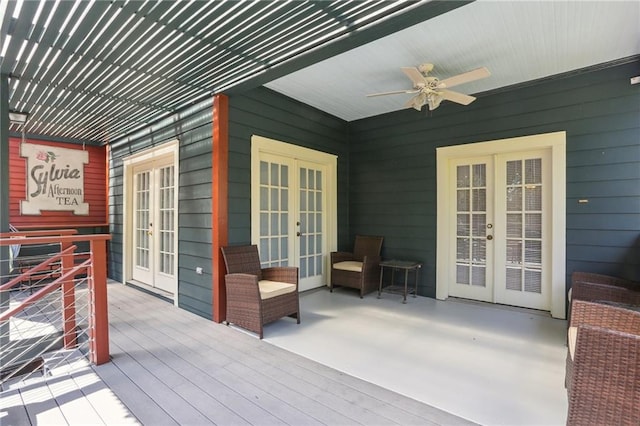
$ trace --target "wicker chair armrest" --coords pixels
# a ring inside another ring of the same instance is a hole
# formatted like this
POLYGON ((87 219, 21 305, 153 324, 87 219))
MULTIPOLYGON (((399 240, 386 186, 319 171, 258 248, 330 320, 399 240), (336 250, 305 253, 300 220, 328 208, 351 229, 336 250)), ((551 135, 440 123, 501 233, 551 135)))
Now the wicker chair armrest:
POLYGON ((332 252, 330 253, 331 265, 332 265, 339 262, 356 260, 355 259, 355 257, 353 253, 349 252, 332 252))
POLYGON ((572 287, 579 282, 606 285, 627 288, 631 290, 640 291, 640 282, 637 282, 618 277, 594 273, 584 272, 576 271, 578 272, 573 272, 571 277, 572 287))
POLYGON ((380 266, 379 265, 381 261, 381 256, 372 256, 368 255, 363 257, 363 273, 374 273, 379 274, 380 270, 380 266))
POLYGON ((579 281, 573 283, 571 295, 572 300, 598 301, 603 300, 622 303, 625 303, 633 305, 640 304, 640 289, 635 291, 625 287, 614 285, 579 281))
POLYGON ((640 420, 640 387, 636 385, 640 380, 640 363, 637 356, 640 351, 640 336, 592 326, 579 326, 570 387, 569 402, 568 425, 593 424, 637 424, 640 420))
POLYGON ((258 284, 258 277, 252 274, 236 273, 225 275, 225 284, 228 299, 239 297, 241 299, 246 298, 254 300, 260 300, 260 296, 258 284))
POLYGON ((569 326, 574 327, 585 326, 591 326, 600 327, 633 334, 640 334, 640 312, 622 307, 598 303, 579 300, 572 301, 570 322, 569 326))
POLYGON ((270 267, 268 268, 262 268, 262 279, 268 280, 294 284, 298 287, 298 267, 270 267))

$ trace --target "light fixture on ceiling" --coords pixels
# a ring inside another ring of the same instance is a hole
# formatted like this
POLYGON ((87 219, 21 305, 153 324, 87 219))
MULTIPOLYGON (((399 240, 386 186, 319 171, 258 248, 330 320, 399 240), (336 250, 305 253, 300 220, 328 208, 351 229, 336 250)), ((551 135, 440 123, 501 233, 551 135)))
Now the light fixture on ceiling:
POLYGON ((20 126, 22 142, 25 143, 25 129, 27 120, 29 114, 25 112, 9 111, 9 118, 10 124, 15 124, 20 126))
POLYGON ((24 112, 9 111, 9 119, 11 124, 16 124, 22 126, 26 124, 28 117, 28 113, 24 112))

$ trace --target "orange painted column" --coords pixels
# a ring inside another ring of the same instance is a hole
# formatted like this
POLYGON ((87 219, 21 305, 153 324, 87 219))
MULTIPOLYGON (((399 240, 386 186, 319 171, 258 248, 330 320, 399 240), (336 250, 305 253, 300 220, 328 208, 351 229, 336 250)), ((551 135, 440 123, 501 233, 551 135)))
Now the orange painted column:
POLYGON ((92 278, 89 282, 92 299, 90 303, 89 323, 90 335, 90 361, 97 365, 109 362, 110 358, 109 351, 109 334, 108 311, 107 288, 106 249, 106 239, 95 240, 91 239, 90 248, 92 260, 91 273, 92 278))
POLYGON ((225 320, 227 316, 227 298, 224 283, 225 267, 220 248, 228 244, 229 238, 228 188, 229 182, 229 98, 225 95, 216 95, 213 100, 213 116, 212 181, 213 213, 211 231, 211 252, 213 288, 213 320, 218 323, 225 320))
POLYGON ((225 266, 220 248, 228 244, 228 96, 219 94, 214 96, 213 107, 212 168, 212 249, 213 321, 220 323, 226 319, 226 291, 224 282, 225 266))

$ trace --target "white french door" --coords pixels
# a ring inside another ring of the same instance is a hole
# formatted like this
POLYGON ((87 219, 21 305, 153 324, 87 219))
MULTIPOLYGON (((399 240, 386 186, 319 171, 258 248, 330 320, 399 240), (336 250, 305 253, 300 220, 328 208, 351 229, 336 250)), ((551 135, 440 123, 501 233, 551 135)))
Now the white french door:
POLYGON ((258 245, 263 267, 278 266, 297 266, 299 270, 299 289, 302 291, 326 285, 328 272, 327 261, 329 252, 336 249, 333 225, 336 219, 327 206, 335 203, 335 156, 317 152, 254 136, 253 162, 252 173, 252 241, 258 245), (270 153, 265 149, 260 149, 261 142, 272 148, 270 153), (273 146, 285 148, 283 152, 274 152, 273 146))
POLYGON ((450 169, 450 182, 454 183, 451 211, 454 216, 451 220, 455 225, 450 247, 453 251, 449 295, 459 297, 544 310, 550 310, 551 293, 550 276, 547 272, 550 232, 549 220, 551 207, 548 194, 550 187, 548 150, 529 151, 451 160, 450 169))
POLYGON ((154 161, 135 166, 133 170, 133 227, 132 244, 133 248, 132 277, 135 280, 155 288, 174 294, 176 290, 177 279, 176 208, 176 173, 172 158, 167 158, 162 161, 154 161))
POLYGON ((304 290, 318 287, 324 284, 326 241, 322 230, 326 228, 326 220, 324 207, 326 194, 323 189, 327 186, 324 181, 326 172, 323 166, 298 160, 266 154, 262 154, 260 160, 259 204, 260 208, 259 235, 259 248, 262 267, 277 266, 299 266, 299 289, 304 290))

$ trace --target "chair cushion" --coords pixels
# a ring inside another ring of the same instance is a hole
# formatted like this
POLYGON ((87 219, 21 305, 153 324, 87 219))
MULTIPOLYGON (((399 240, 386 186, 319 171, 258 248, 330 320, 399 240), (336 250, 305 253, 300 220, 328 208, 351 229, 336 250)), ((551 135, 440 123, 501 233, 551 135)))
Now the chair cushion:
POLYGON ((577 337, 578 327, 569 327, 568 332, 568 347, 570 356, 573 361, 577 337))
POLYGON ((281 282, 266 280, 260 280, 258 284, 259 286, 260 296, 262 300, 264 300, 278 296, 296 291, 296 286, 293 284, 281 282))
POLYGON ((344 262, 340 262, 333 264, 333 269, 337 269, 341 270, 357 272, 362 272, 362 267, 363 263, 358 261, 342 261, 344 262))

